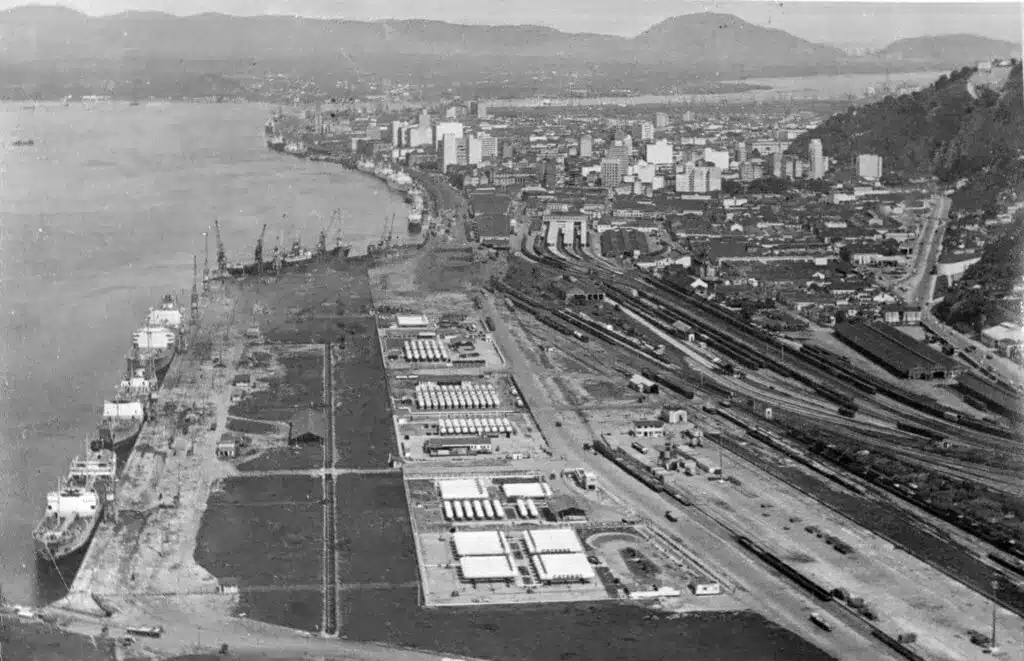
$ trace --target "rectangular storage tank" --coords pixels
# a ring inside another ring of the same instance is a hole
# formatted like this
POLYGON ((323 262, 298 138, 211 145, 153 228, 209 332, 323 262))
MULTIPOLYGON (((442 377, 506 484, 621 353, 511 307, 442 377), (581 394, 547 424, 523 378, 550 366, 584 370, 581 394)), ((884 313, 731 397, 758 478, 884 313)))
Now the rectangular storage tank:
POLYGON ((498 499, 493 499, 492 503, 495 514, 498 519, 505 519, 505 512, 503 507, 498 499))
POLYGON ((485 519, 481 501, 477 500, 472 501, 474 515, 476 519, 481 520, 485 519))
POLYGON ((463 500, 463 508, 465 515, 467 519, 474 519, 474 512, 471 501, 467 500, 463 500))
POLYGON ((447 501, 443 501, 443 509, 445 521, 446 520, 450 521, 454 519, 454 514, 451 502, 446 500, 447 501))
POLYGON ((459 501, 451 501, 455 520, 461 520, 464 518, 463 509, 459 501))
POLYGON ((482 505, 484 513, 487 519, 491 519, 495 518, 495 513, 493 508, 489 500, 483 500, 482 505))

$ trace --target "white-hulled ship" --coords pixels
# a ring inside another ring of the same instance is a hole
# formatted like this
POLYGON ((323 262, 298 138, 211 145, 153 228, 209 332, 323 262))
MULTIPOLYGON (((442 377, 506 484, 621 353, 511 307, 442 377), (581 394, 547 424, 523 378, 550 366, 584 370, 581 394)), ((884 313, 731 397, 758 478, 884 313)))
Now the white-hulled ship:
POLYGON ((166 295, 159 307, 150 309, 141 327, 133 333, 133 351, 132 358, 136 369, 141 368, 149 369, 158 380, 163 377, 176 354, 179 334, 183 326, 183 316, 172 295, 166 295))
POLYGON ((37 553, 42 557, 53 562, 74 554, 87 546, 100 521, 105 508, 113 498, 117 467, 115 454, 110 450, 88 451, 85 459, 74 458, 68 476, 56 491, 48 493, 46 511, 33 533, 37 553))
POLYGON ((132 369, 131 361, 129 361, 129 371, 125 379, 121 381, 113 398, 104 401, 101 422, 99 426, 99 437, 95 449, 104 448, 116 450, 134 443, 145 424, 147 414, 157 383, 155 379, 147 378, 146 369, 132 369))

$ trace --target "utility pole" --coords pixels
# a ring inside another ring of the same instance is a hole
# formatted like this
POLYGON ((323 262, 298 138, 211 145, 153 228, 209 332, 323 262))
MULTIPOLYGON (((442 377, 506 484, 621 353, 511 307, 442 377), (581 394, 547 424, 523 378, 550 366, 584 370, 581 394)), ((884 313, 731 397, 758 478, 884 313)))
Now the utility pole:
POLYGON ((991 584, 992 590, 992 620, 991 637, 990 650, 994 652, 994 651, 998 650, 997 639, 997 633, 996 629, 997 623, 997 611, 998 607, 997 598, 997 593, 999 586, 999 580, 992 580, 991 584))

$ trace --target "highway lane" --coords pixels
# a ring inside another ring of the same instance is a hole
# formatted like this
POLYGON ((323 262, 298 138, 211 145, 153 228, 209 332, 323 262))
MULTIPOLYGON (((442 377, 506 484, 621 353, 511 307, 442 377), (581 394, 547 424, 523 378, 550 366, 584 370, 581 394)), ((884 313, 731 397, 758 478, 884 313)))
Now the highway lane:
MULTIPOLYGON (((583 450, 583 445, 593 441, 587 422, 577 413, 560 413, 550 408, 545 389, 504 322, 499 323, 494 333, 537 424, 556 456, 593 470, 607 491, 624 499, 639 514, 685 540, 688 546, 700 555, 713 570, 743 588, 736 596, 756 611, 768 614, 769 618, 799 633, 838 658, 874 660, 894 657, 889 650, 872 639, 865 638, 859 623, 850 623, 825 634, 806 619, 812 610, 824 610, 821 603, 797 589, 788 581, 768 571, 762 564, 735 544, 729 531, 703 514, 688 508, 680 511, 679 522, 669 524, 664 518, 665 510, 675 507, 661 495, 649 490, 606 459, 583 450)), ((498 312, 489 295, 483 306, 493 318, 505 320, 507 316, 498 312)))

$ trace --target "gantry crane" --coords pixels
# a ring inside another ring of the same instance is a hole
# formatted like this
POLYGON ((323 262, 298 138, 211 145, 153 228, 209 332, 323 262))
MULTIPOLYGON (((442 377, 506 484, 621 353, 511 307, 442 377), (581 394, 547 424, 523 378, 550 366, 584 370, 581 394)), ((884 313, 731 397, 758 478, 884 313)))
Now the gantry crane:
POLYGON ((198 264, 197 255, 193 255, 193 280, 191 294, 191 312, 193 320, 197 317, 199 304, 198 281, 198 264))

